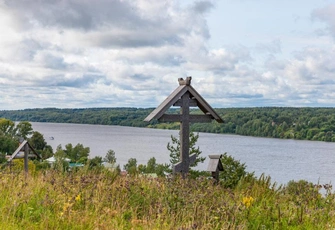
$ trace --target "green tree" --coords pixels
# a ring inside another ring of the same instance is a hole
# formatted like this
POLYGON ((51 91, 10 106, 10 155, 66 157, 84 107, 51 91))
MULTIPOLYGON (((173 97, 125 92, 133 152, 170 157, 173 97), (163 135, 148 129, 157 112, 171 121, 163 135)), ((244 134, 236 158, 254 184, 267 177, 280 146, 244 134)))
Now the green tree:
POLYGON ((106 154, 106 155, 103 160, 105 162, 107 162, 111 164, 115 164, 116 162, 115 151, 114 151, 110 149, 106 154))
POLYGON ((157 158, 153 157, 149 159, 147 163, 146 169, 146 173, 155 173, 156 168, 157 166, 156 159, 157 158))
POLYGON ((0 134, 14 136, 15 128, 15 123, 12 121, 8 119, 2 118, 0 118, 0 134))
MULTIPOLYGON (((193 168, 196 167, 199 163, 203 163, 206 158, 207 157, 202 157, 200 156, 202 152, 196 145, 197 142, 199 137, 199 134, 195 134, 194 132, 190 132, 189 150, 189 154, 192 155, 192 154, 196 154, 196 159, 194 163, 189 166, 193 168)), ((170 154, 170 163, 174 165, 175 164, 179 162, 180 162, 180 140, 177 138, 171 135, 171 139, 172 143, 171 145, 170 142, 167 144, 167 149, 169 150, 170 154)))
POLYGON ((142 165, 142 164, 138 166, 138 171, 142 173, 155 173, 159 176, 164 177, 166 172, 170 172, 169 165, 167 164, 158 164, 155 157, 153 157, 148 160, 147 165, 142 165))
POLYGON ((66 156, 66 154, 64 150, 63 150, 61 145, 58 145, 56 149, 56 151, 54 155, 54 156, 56 159, 59 158, 65 158, 66 156))
POLYGON ((68 170, 69 168, 69 162, 66 161, 66 154, 64 150, 63 150, 61 145, 58 145, 56 151, 54 155, 56 161, 55 162, 53 165, 53 168, 62 172, 64 172, 68 170))
POLYGON ((89 168, 101 168, 102 164, 102 157, 98 156, 95 157, 89 160, 89 168))
POLYGON ((53 154, 53 150, 51 146, 49 145, 47 145, 47 143, 44 138, 44 136, 40 133, 36 131, 34 131, 33 130, 32 135, 29 139, 29 142, 36 151, 41 155, 43 159, 46 159, 52 156, 53 154))
POLYGON ((17 131, 17 136, 21 137, 25 139, 27 139, 28 136, 32 134, 33 130, 31 123, 27 121, 22 121, 18 123, 16 127, 17 131))
POLYGON ((90 149, 89 147, 85 147, 81 144, 78 143, 74 148, 71 143, 70 143, 65 146, 65 150, 64 151, 67 157, 71 159, 72 162, 75 162, 86 163, 87 160, 89 155, 90 149))
POLYGON ((170 163, 174 165, 180 161, 180 142, 178 138, 172 135, 171 134, 171 138, 172 144, 170 144, 170 141, 167 145, 167 149, 169 150, 170 154, 170 163))
POLYGON ((29 139, 29 142, 35 150, 43 150, 46 146, 47 144, 45 140, 43 135, 40 133, 36 131, 34 131, 33 130, 32 135, 29 139))
POLYGON ((3 153, 4 155, 8 154, 12 154, 15 151, 19 144, 18 140, 15 136, 16 131, 15 127, 15 123, 8 119, 2 118, 0 118, 0 153, 3 153))
POLYGON ((0 135, 0 153, 8 154, 12 154, 17 148, 19 146, 19 142, 14 138, 13 137, 1 134, 0 135))
POLYGON ((136 158, 130 158, 128 161, 128 163, 124 165, 124 170, 126 170, 129 174, 133 175, 137 173, 137 162, 136 158))

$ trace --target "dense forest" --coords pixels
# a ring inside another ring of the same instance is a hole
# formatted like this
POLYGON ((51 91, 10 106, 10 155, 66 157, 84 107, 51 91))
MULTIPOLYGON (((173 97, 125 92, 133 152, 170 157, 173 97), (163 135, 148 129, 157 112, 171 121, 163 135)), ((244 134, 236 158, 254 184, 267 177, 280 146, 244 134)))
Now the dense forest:
MULTIPOLYGON (((267 137, 290 139, 317 140, 322 141, 335 142, 335 108, 302 108, 280 107, 257 107, 255 108, 222 108, 216 109, 217 113, 223 118, 224 123, 220 124, 213 121, 212 123, 200 123, 192 124, 191 130, 197 132, 226 133, 250 136, 267 137)), ((160 123, 153 121, 149 123, 142 121, 154 108, 96 108, 70 109, 43 108, 45 109, 5 110, 0 111, 0 118, 6 118, 15 121, 46 122, 65 123, 99 124, 104 125, 115 125, 139 127, 145 127, 165 129, 179 129, 179 123, 160 123)), ((171 108, 168 113, 178 113, 179 109, 171 108)), ((201 111, 194 109, 191 113, 201 113, 201 111)))

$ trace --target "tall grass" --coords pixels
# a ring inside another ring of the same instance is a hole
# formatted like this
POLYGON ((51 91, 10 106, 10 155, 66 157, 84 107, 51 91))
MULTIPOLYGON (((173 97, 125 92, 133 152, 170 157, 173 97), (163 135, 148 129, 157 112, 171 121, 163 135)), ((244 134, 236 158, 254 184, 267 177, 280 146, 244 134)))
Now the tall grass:
POLYGON ((33 175, 2 173, 0 183, 0 229, 118 229, 330 229, 335 228, 335 205, 334 196, 329 190, 323 197, 318 191, 319 187, 308 184, 301 187, 298 182, 286 187, 278 187, 271 183, 270 179, 262 176, 258 179, 248 179, 241 181, 235 189, 227 189, 205 178, 195 179, 182 179, 178 177, 171 179, 160 178, 154 179, 143 177, 124 177, 108 171, 93 172, 84 170, 76 172, 65 173, 50 170, 43 172, 38 172, 33 175))

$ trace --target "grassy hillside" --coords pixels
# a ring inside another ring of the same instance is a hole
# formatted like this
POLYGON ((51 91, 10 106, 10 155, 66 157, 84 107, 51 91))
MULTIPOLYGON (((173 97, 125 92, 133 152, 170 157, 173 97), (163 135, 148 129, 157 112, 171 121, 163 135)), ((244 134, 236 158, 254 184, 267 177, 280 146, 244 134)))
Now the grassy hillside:
POLYGON ((331 229, 335 228, 334 196, 329 189, 325 196, 321 196, 318 191, 319 187, 303 182, 292 182, 285 188, 277 188, 270 182, 269 178, 242 180, 236 188, 230 189, 214 184, 211 180, 204 178, 194 180, 177 178, 169 179, 162 178, 154 179, 137 176, 121 176, 108 171, 95 172, 82 170, 77 172, 71 172, 61 173, 53 170, 49 170, 26 176, 21 173, 17 174, 1 173, 0 190, 0 229, 14 230, 21 229, 154 229, 331 229))

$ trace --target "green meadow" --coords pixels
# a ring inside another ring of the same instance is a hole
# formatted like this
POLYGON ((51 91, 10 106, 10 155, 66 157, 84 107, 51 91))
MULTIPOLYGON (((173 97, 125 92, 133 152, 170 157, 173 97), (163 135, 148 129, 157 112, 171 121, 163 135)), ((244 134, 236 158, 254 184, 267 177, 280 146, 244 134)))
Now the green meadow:
POLYGON ((170 178, 152 178, 137 174, 125 176, 120 175, 117 171, 113 172, 106 170, 90 170, 83 168, 77 171, 63 172, 51 169, 38 171, 32 171, 27 175, 22 172, 2 172, 0 183, 0 229, 95 229, 264 229, 335 229, 335 200, 330 185, 314 185, 305 181, 290 182, 285 186, 278 186, 267 177, 245 177, 233 188, 229 188, 206 177, 190 178, 183 179, 177 176, 170 178))
MULTIPOLYGON (((138 165, 135 158, 130 158, 124 168, 129 174, 122 173, 119 167, 102 167, 102 160, 116 166, 115 151, 109 150, 103 160, 101 156, 89 159, 89 148, 79 144, 74 147, 70 144, 63 149, 60 145, 54 155, 57 161, 50 165, 46 162, 28 161, 28 173, 24 172, 23 159, 14 159, 10 164, 5 153, 12 152, 19 146, 18 137, 26 137, 39 153, 46 159, 54 152, 46 143, 42 134, 33 131, 30 122, 21 122, 16 125, 10 120, 0 118, 0 178, 0 230, 75 229, 95 230, 126 229, 176 229, 180 230, 199 229, 335 229, 335 199, 332 186, 328 184, 313 184, 307 181, 290 181, 285 185, 278 185, 265 175, 259 177, 245 171, 246 165, 241 163, 226 153, 221 156, 220 161, 224 166, 218 182, 212 179, 209 172, 200 172, 191 169, 189 174, 182 179, 178 174, 172 175, 168 164, 157 164, 155 158, 151 158, 146 165, 138 165), (81 163, 81 167, 71 168, 65 158, 69 158, 74 163, 81 163)), ((172 144, 167 147, 170 152, 170 163, 178 159, 179 147, 178 140, 172 137, 172 144)), ((199 161, 203 161, 198 148, 193 148, 199 135, 190 134, 190 153, 197 155, 199 161)))

